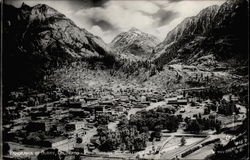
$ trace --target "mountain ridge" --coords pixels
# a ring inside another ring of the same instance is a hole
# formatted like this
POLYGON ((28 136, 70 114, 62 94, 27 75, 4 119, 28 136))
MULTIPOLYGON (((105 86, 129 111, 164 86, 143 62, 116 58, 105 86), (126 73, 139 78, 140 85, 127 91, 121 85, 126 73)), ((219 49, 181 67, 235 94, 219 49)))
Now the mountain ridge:
POLYGON ((5 82, 7 81, 15 83, 16 79, 22 83, 29 83, 30 80, 35 79, 40 80, 44 74, 50 73, 53 68, 58 67, 62 65, 66 65, 71 62, 80 59, 86 60, 94 58, 100 61, 107 61, 106 64, 109 65, 109 60, 113 61, 112 54, 107 44, 99 37, 94 35, 86 30, 87 29, 80 28, 71 20, 56 10, 44 4, 39 4, 31 7, 23 3, 19 9, 9 5, 4 4, 3 11, 4 16, 3 23, 3 68, 8 68, 8 72, 4 72, 4 78, 6 78, 5 82))
MULTIPOLYGON (((168 64, 180 63, 187 64, 193 64, 200 65, 198 59, 204 56, 212 55, 216 61, 217 67, 221 64, 226 64, 225 67, 245 65, 248 63, 247 58, 247 44, 246 44, 248 31, 247 26, 247 8, 248 0, 237 0, 233 1, 229 0, 227 2, 223 3, 220 7, 216 6, 211 6, 202 10, 198 15, 191 17, 187 18, 178 25, 171 31, 167 35, 164 41, 155 47, 156 53, 152 59, 156 64, 162 66, 168 64), (239 19, 243 19, 242 21, 239 19)), ((211 59, 207 59, 206 65, 210 65, 208 61, 214 61, 211 59)))

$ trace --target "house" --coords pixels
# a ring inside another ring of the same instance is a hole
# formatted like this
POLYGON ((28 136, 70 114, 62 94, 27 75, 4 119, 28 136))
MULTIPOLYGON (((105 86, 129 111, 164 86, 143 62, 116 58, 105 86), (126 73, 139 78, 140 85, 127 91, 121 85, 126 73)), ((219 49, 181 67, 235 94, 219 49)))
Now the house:
POLYGON ((87 122, 86 127, 90 128, 94 128, 94 124, 96 123, 88 123, 87 122))
POLYGON ((59 137, 57 137, 49 139, 44 140, 44 145, 45 143, 47 147, 56 148, 62 145, 69 143, 69 139, 67 137, 61 136, 59 137))
POLYGON ((120 102, 125 102, 129 103, 130 101, 129 96, 127 95, 122 95, 118 98, 120 98, 120 102))
POLYGON ((82 108, 82 103, 80 102, 69 102, 67 106, 69 107, 67 108, 82 108))
POLYGON ((54 126, 57 132, 58 131, 63 131, 61 132, 65 131, 65 125, 60 123, 56 125, 54 125, 54 126))
POLYGON ((140 103, 145 106, 149 106, 150 104, 150 102, 148 101, 140 103))
POLYGON ((106 105, 98 105, 93 108, 95 108, 95 112, 105 112, 107 107, 106 105))
POLYGON ((167 104, 172 104, 183 105, 187 105, 188 101, 186 98, 173 98, 175 99, 171 99, 167 100, 167 104))
POLYGON ((46 101, 44 100, 48 98, 48 97, 45 93, 41 93, 36 95, 37 100, 41 103, 42 101, 42 103, 46 101))
POLYGON ((158 102, 158 100, 154 98, 151 98, 150 101, 154 103, 158 102))
POLYGON ((88 145, 87 143, 88 150, 92 151, 93 150, 96 148, 94 144, 90 143, 88 145))
POLYGON ((180 113, 184 113, 185 111, 185 109, 183 107, 181 110, 180 108, 180 113))
POLYGON ((227 94, 229 95, 224 95, 223 98, 224 99, 229 102, 229 101, 238 102, 239 101, 239 97, 232 94, 227 94))
POLYGON ((114 106, 115 102, 110 100, 108 101, 104 101, 98 103, 101 105, 110 106, 114 106))
POLYGON ((126 108, 122 106, 117 106, 115 109, 116 112, 122 112, 126 111, 126 108))
POLYGON ((188 101, 188 99, 183 97, 181 98, 177 98, 177 100, 178 104, 183 105, 187 105, 188 101))
POLYGON ((85 123, 81 121, 77 121, 75 122, 71 122, 67 124, 66 123, 65 129, 68 131, 75 131, 81 129, 85 127, 85 123))
POLYGON ((98 102, 98 98, 85 97, 84 99, 86 103, 90 103, 91 104, 96 102, 97 100, 98 102))
POLYGON ((94 135, 94 136, 90 138, 90 142, 93 144, 98 144, 99 142, 99 136, 98 135, 94 135))
POLYGON ((75 109, 71 109, 69 110, 69 114, 71 114, 71 115, 76 117, 77 116, 82 117, 83 118, 88 116, 89 115, 88 112, 87 112, 82 109, 78 108, 73 108, 75 109))
POLYGON ((83 154, 84 154, 84 147, 86 147, 82 144, 76 144, 73 149, 73 150, 70 151, 75 152, 79 152, 83 154))
POLYGON ((32 120, 38 119, 40 117, 49 117, 50 115, 50 113, 48 112, 38 111, 34 111, 36 112, 31 112, 30 115, 32 120))

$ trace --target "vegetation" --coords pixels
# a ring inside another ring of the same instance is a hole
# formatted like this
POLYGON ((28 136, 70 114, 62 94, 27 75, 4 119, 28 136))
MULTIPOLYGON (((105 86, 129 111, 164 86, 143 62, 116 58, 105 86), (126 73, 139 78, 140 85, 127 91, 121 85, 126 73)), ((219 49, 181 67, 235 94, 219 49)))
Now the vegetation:
POLYGON ((103 113, 98 115, 96 121, 97 119, 97 124, 100 125, 106 125, 110 122, 115 120, 114 119, 112 115, 103 113))
POLYGON ((214 118, 216 117, 212 116, 209 116, 209 118, 202 118, 200 114, 195 118, 197 119, 192 120, 189 118, 185 118, 186 126, 185 132, 186 131, 188 131, 194 133, 199 133, 203 130, 205 130, 212 129, 212 130, 216 129, 217 132, 220 132, 221 126, 221 122, 218 120, 214 118))
POLYGON ((152 110, 146 111, 145 110, 141 111, 136 114, 131 116, 129 123, 131 125, 133 125, 137 126, 138 129, 141 133, 145 127, 148 127, 149 130, 154 131, 158 131, 164 129, 168 129, 170 132, 175 131, 178 129, 179 122, 179 118, 176 116, 171 114, 169 114, 174 112, 174 110, 164 108, 166 109, 157 109, 156 111, 152 110))
POLYGON ((82 138, 81 137, 77 137, 76 142, 77 143, 79 144, 82 143, 82 138))
POLYGON ((222 99, 223 95, 224 95, 224 91, 221 89, 215 86, 210 86, 210 88, 203 91, 197 91, 199 92, 194 91, 191 93, 189 93, 190 96, 199 98, 203 100, 205 100, 209 99, 213 101, 220 101, 218 100, 222 99))
POLYGON ((218 113, 226 115, 232 115, 234 113, 238 114, 239 112, 239 110, 236 106, 232 101, 227 102, 227 101, 223 99, 222 101, 221 99, 218 109, 218 113))
POLYGON ((130 126, 126 126, 125 124, 121 124, 119 127, 119 131, 114 132, 114 131, 109 130, 107 126, 104 126, 98 127, 97 131, 99 136, 100 145, 97 147, 102 151, 110 151, 115 150, 119 148, 124 151, 126 149, 130 151, 131 152, 138 151, 143 149, 146 147, 147 135, 144 133, 139 134, 138 130, 134 127, 130 126))
POLYGON ((128 150, 131 152, 143 150, 146 146, 146 142, 153 139, 160 140, 161 138, 161 130, 166 129, 170 131, 177 131, 179 123, 179 119, 176 115, 171 115, 176 111, 174 109, 164 108, 157 108, 159 109, 146 111, 145 110, 137 112, 136 114, 131 116, 129 120, 124 115, 119 122, 117 132, 109 130, 107 126, 103 125, 99 126, 97 130, 99 137, 100 144, 98 148, 103 151, 111 151, 120 148, 120 150, 128 150), (152 131, 151 133, 150 135, 150 131, 152 131))

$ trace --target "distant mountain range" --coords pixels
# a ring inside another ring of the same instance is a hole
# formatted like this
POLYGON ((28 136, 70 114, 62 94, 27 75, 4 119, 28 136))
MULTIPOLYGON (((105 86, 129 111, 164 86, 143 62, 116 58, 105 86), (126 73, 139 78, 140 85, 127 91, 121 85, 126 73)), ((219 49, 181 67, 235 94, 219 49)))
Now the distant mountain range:
MULTIPOLYGON (((32 83, 42 79, 46 75, 51 74, 53 69, 62 68, 75 61, 81 62, 82 61, 96 65, 103 65, 104 69, 108 67, 113 73, 117 75, 122 72, 128 73, 128 76, 141 76, 147 73, 146 77, 153 76, 157 76, 157 73, 162 71, 165 66, 176 64, 199 66, 207 69, 226 68, 238 69, 235 73, 245 72, 248 64, 248 0, 229 0, 220 6, 211 6, 202 10, 198 15, 187 18, 168 33, 164 41, 160 43, 156 37, 133 28, 116 36, 110 44, 106 44, 101 38, 92 34, 85 29, 77 26, 69 19, 62 14, 47 5, 41 4, 31 7, 23 3, 23 5, 19 8, 4 4, 3 11, 3 77, 4 85, 13 86, 21 85, 24 83, 32 83), (131 57, 124 60, 123 55, 131 57)), ((148 78, 141 78, 146 80, 148 78)))
POLYGON ((131 28, 129 31, 121 33, 113 39, 110 45, 115 51, 120 53, 121 54, 132 54, 139 57, 146 58, 150 58, 153 54, 154 48, 160 41, 154 36, 143 32, 136 28, 131 28))

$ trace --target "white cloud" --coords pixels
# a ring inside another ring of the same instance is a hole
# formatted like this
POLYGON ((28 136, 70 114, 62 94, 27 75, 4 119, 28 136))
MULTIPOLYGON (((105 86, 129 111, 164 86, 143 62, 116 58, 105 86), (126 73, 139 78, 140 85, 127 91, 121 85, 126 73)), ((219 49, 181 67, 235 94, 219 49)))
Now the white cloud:
POLYGON ((177 11, 181 14, 178 16, 183 17, 188 17, 196 15, 203 9, 209 6, 214 5, 219 5, 223 3, 224 2, 220 0, 216 1, 217 0, 211 1, 194 1, 190 0, 192 1, 181 1, 174 3, 167 3, 169 4, 165 7, 163 8, 166 10, 177 11))
MULTIPOLYGON (((110 1, 104 8, 98 7, 79 10, 79 11, 75 13, 76 18, 77 17, 81 17, 81 21, 87 22, 92 19, 99 20, 103 20, 108 22, 113 26, 119 30, 121 31, 125 31, 131 28, 131 27, 135 27, 141 29, 148 27, 153 25, 154 20, 153 18, 142 13, 142 9, 132 5, 127 2, 121 3, 121 4, 116 1, 110 1)), ((153 13, 157 11, 158 9, 159 8, 150 9, 149 7, 145 7, 145 12, 149 13, 153 13)), ((109 42, 113 39, 115 35, 107 37, 104 37, 105 40, 109 42)), ((83 26, 81 27, 87 27, 89 30, 91 26, 90 26, 82 24, 83 26)), ((92 33, 96 34, 95 32, 92 33)))
MULTIPOLYGON (((102 31, 104 37, 102 37, 106 42, 110 42, 118 33, 129 30, 131 27, 135 27, 143 31, 154 35, 162 40, 166 37, 167 33, 171 30, 183 20, 187 17, 194 16, 198 14, 202 9, 215 4, 219 5, 223 3, 223 1, 184 1, 174 2, 170 3, 166 1, 132 1, 108 1, 103 8, 99 7, 84 9, 78 11, 75 15, 77 17, 81 17, 82 24, 80 26, 85 27, 90 30, 92 26, 88 26, 88 20, 90 19, 103 20, 108 22, 120 32, 114 31, 102 31), (172 11, 178 13, 174 19, 167 24, 160 27, 156 27, 156 22, 159 18, 154 18, 150 15, 156 13, 159 9, 163 9, 167 11, 172 11)), ((99 32, 91 30, 93 34, 101 35, 99 32)))
POLYGON ((111 5, 109 5, 105 8, 100 8, 100 7, 85 9, 81 10, 76 13, 76 16, 82 16, 82 18, 86 19, 90 19, 103 20, 107 21, 115 26, 119 28, 129 28, 134 26, 135 27, 140 27, 148 25, 150 25, 153 23, 153 19, 151 17, 144 15, 140 12, 135 10, 131 10, 127 8, 128 9, 121 7, 123 6, 115 5, 111 3, 111 5))
MULTIPOLYGON (((160 9, 159 6, 158 6, 152 2, 148 1, 132 1, 134 2, 128 1, 111 1, 112 4, 110 5, 118 5, 125 9, 132 11, 140 11, 153 14, 154 13, 155 13, 160 9)), ((111 4, 106 4, 107 6, 111 4)))

